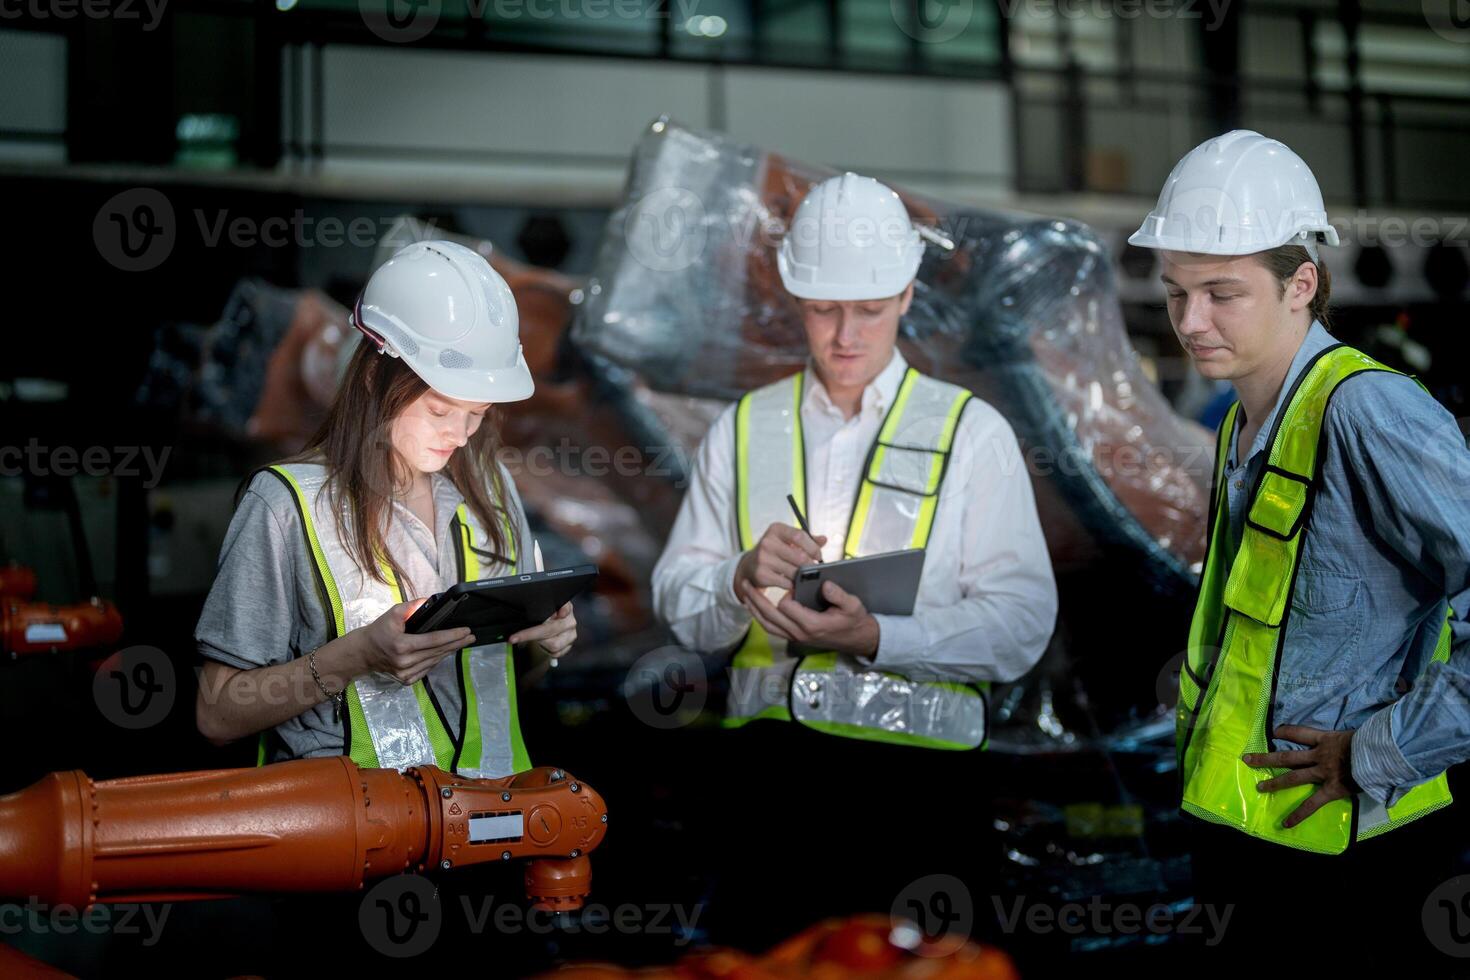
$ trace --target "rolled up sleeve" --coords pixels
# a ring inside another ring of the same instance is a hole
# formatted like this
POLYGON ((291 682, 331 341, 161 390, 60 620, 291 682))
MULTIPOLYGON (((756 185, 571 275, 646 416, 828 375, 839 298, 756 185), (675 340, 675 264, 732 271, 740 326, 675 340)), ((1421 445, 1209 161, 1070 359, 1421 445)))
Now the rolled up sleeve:
MULTIPOLYGON (((1342 448, 1351 458, 1349 470, 1372 518, 1374 532, 1441 591, 1453 611, 1448 661, 1426 664, 1403 697, 1377 711, 1353 736, 1351 770, 1357 784, 1374 799, 1391 806, 1413 787, 1470 758, 1470 572, 1470 450, 1455 419, 1420 390, 1388 400, 1389 387, 1381 385, 1363 393, 1383 401, 1344 419, 1342 448)), ((1440 604, 1428 626, 1434 628, 1445 611, 1440 604)), ((1395 385, 1413 384, 1407 379, 1393 379, 1395 385)))
POLYGON ((199 655, 243 670, 286 662, 298 654, 292 646, 294 616, 302 616, 304 628, 325 629, 320 609, 298 607, 294 550, 289 533, 300 534, 299 528, 286 528, 268 498, 275 495, 268 481, 276 479, 268 474, 259 474, 242 497, 229 526, 220 552, 216 577, 206 599, 194 636, 199 655))

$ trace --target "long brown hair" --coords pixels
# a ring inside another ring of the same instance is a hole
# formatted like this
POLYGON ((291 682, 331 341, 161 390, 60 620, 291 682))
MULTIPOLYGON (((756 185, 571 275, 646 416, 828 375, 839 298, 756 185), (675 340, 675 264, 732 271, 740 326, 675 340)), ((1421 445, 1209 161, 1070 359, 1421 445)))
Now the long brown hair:
MULTIPOLYGON (((1261 262, 1277 280, 1281 296, 1285 293, 1286 286, 1303 263, 1314 261, 1303 246, 1289 243, 1257 254, 1261 262)), ((1317 289, 1310 305, 1310 314, 1325 327, 1330 328, 1329 306, 1331 291, 1331 275, 1324 261, 1315 261, 1319 275, 1317 289)))
MULTIPOLYGON (((388 584, 376 556, 381 554, 401 587, 405 599, 415 596, 403 570, 384 545, 383 534, 391 508, 390 493, 413 476, 392 446, 390 427, 399 414, 430 389, 400 358, 379 354, 375 346, 363 339, 354 352, 325 419, 300 452, 284 462, 324 464, 328 468, 331 505, 336 515, 338 536, 354 554, 359 566, 379 582, 388 584)), ((506 489, 495 461, 501 442, 499 413, 493 404, 467 443, 452 454, 444 470, 487 535, 490 551, 474 550, 484 561, 510 564, 510 547, 519 555, 513 524, 505 518, 506 489)))

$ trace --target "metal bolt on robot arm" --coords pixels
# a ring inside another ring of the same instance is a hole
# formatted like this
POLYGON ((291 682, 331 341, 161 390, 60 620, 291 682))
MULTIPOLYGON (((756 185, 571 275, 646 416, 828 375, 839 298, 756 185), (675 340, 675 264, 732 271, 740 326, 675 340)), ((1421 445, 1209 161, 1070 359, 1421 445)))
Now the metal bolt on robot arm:
POLYGON ((0 898, 86 906, 97 902, 164 901, 221 897, 246 892, 296 892, 358 889, 366 880, 409 871, 526 859, 526 893, 537 909, 579 909, 590 890, 590 853, 606 836, 607 809, 599 793, 560 770, 542 767, 499 779, 464 779, 428 765, 407 770, 361 769, 344 756, 284 762, 255 769, 216 770, 93 781, 80 771, 52 773, 28 788, 0 798, 0 898))

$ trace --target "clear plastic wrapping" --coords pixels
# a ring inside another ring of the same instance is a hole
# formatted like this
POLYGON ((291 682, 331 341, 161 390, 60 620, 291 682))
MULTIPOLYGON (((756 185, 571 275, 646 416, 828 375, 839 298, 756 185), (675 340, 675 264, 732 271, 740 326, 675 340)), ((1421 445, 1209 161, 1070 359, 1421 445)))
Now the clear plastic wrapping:
MULTIPOLYGON (((1106 249, 1089 228, 1076 222, 966 207, 925 199, 897 189, 930 241, 899 340, 905 355, 919 370, 970 388, 1008 417, 1021 442, 1055 563, 1062 569, 1137 555, 1156 588, 1182 594, 1190 589, 1201 557, 1213 437, 1209 432, 1177 415, 1145 373, 1126 335, 1106 249)), ((624 199, 611 215, 573 336, 580 350, 625 369, 644 406, 675 405, 674 397, 724 401, 800 368, 807 354, 796 302, 783 290, 774 257, 787 220, 811 183, 829 173, 661 119, 652 125, 636 149, 624 199)), ((689 440, 706 412, 681 417, 678 440, 689 440)))

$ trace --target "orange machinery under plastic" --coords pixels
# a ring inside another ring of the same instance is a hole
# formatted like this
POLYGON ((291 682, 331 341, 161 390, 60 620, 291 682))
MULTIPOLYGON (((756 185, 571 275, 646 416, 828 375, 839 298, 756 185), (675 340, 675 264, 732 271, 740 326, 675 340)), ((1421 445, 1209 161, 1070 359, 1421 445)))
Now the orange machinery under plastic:
POLYGON ((428 868, 448 869, 487 862, 526 859, 525 888, 536 909, 579 909, 590 889, 590 853, 606 836, 607 807, 598 793, 561 770, 542 767, 500 779, 464 779, 435 768, 361 769, 345 757, 287 761, 255 769, 217 770, 93 781, 80 771, 53 773, 26 789, 0 798, 0 899, 82 906, 99 902, 162 901, 223 897, 239 893, 353 890, 369 879, 428 868))

